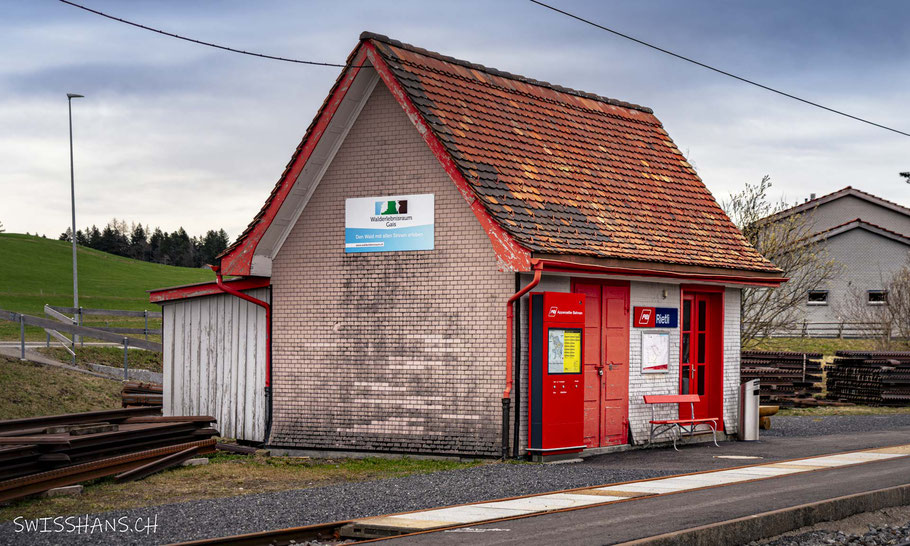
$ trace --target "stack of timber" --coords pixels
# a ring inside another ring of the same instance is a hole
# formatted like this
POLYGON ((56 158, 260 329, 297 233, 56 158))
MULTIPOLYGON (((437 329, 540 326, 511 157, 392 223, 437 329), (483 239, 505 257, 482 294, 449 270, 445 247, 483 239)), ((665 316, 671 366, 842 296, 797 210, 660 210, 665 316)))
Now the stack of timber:
POLYGON ((136 381, 124 381, 121 393, 122 405, 124 408, 138 406, 161 406, 163 398, 163 386, 156 383, 144 383, 136 381))
POLYGON ((821 393, 822 369, 822 353, 813 353, 758 351, 742 351, 741 356, 741 377, 743 382, 758 378, 760 382, 760 400, 762 404, 772 404, 786 407, 811 404, 815 394, 821 393))
POLYGON ((905 406, 910 405, 910 352, 839 351, 835 359, 827 369, 827 386, 829 398, 870 405, 905 406))
POLYGON ((150 474, 178 464, 196 455, 213 452, 218 431, 210 426, 216 420, 208 416, 159 416, 160 408, 150 406, 32 418, 0 421, 0 503, 53 489, 107 476, 114 476, 117 481, 140 479, 150 474))

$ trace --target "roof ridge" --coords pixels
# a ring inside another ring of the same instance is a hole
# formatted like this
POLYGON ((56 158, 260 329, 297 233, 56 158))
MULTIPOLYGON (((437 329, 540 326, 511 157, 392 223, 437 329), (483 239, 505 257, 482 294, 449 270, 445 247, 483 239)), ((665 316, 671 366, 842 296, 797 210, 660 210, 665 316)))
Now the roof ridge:
POLYGON ((890 200, 881 197, 866 191, 848 185, 845 189, 854 191, 879 201, 884 202, 904 210, 910 213, 910 208, 890 200))
POLYGON ((449 63, 484 72, 496 76, 514 80, 531 85, 547 88, 558 92, 594 100, 612 105, 636 110, 653 115, 653 110, 648 107, 579 90, 562 86, 489 67, 449 56, 396 40, 384 35, 365 31, 360 34, 360 41, 375 40, 396 47, 408 50, 418 54, 434 58, 449 63))
POLYGON ((794 205, 764 218, 758 221, 763 223, 772 222, 810 208, 821 205, 823 201, 837 196, 838 198, 843 195, 858 194, 864 196, 869 200, 875 201, 886 204, 901 210, 905 214, 910 215, 910 208, 900 204, 848 185, 840 189, 794 205))
POLYGON ((867 221, 860 218, 855 218, 853 219, 831 227, 812 235, 812 237, 817 237, 830 232, 850 225, 854 223, 867 225, 887 233, 897 236, 901 238, 910 240, 910 236, 905 234, 888 229, 872 222, 867 221))

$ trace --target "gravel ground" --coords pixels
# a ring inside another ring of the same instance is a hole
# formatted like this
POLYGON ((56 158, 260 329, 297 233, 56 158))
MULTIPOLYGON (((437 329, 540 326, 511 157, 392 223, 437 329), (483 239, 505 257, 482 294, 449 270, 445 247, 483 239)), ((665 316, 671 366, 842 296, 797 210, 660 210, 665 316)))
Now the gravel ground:
POLYGON ((836 416, 772 416, 772 430, 760 430, 760 436, 775 437, 806 437, 892 429, 897 427, 910 426, 910 414, 874 415, 836 416))
MULTIPOLYGON (((494 464, 465 469, 384 480, 189 502, 89 515, 91 522, 95 517, 114 523, 124 516, 131 526, 136 519, 156 518, 157 527, 154 533, 104 531, 91 533, 15 532, 22 527, 14 522, 0 524, 0 544, 158 544, 297 526, 559 490, 641 479, 744 464, 744 461, 715 459, 712 446, 707 453, 685 448, 677 454, 671 450, 635 451, 592 458, 583 463, 555 465, 494 464)), ((764 436, 802 437, 887 430, 910 426, 910 414, 883 416, 774 417, 772 431, 760 431, 764 436)), ((749 444, 723 444, 735 452, 750 449, 749 444)), ((759 451, 767 448, 754 444, 759 451)), ((53 530, 53 521, 46 526, 53 530)))
POLYGON ((798 529, 786 534, 750 543, 749 546, 818 546, 832 544, 851 544, 865 546, 907 544, 910 539, 910 506, 889 507, 875 512, 860 513, 838 521, 822 522, 809 527, 798 529))
POLYGON ((861 535, 855 534, 848 534, 841 531, 814 531, 797 535, 783 537, 769 542, 763 542, 761 546, 817 546, 840 545, 873 546, 898 545, 910 543, 910 522, 902 525, 869 526, 869 531, 861 535))

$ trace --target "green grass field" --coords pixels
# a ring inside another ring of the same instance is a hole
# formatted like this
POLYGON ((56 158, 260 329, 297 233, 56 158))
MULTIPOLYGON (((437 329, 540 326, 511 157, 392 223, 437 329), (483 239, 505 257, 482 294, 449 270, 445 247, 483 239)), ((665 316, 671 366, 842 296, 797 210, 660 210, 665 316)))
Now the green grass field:
POLYGON ((764 338, 751 345, 748 349, 753 350, 786 351, 820 353, 826 356, 832 356, 839 350, 855 351, 870 350, 876 350, 876 340, 866 339, 809 338, 764 338))
MULTIPOLYGON (((72 262, 71 245, 66 242, 19 234, 0 234, 0 309, 43 316, 43 305, 72 306, 72 262)), ((174 267, 129 259, 86 248, 79 247, 77 253, 80 306, 89 308, 159 311, 158 305, 149 303, 146 290, 163 287, 214 280, 213 272, 203 269, 174 267)), ((0 339, 18 339, 18 325, 0 320, 0 339)), ((142 327, 144 318, 107 323, 119 326, 142 327)), ((42 340, 46 337, 42 330, 29 328, 28 339, 42 340)), ((100 324, 86 320, 85 325, 100 324)), ((149 327, 161 327, 157 321, 149 327)))

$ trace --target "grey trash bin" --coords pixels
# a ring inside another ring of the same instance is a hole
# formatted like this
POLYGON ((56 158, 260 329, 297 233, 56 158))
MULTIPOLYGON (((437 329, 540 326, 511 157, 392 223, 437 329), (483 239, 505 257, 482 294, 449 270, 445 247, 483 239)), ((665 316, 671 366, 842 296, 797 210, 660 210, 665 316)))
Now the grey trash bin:
POLYGON ((759 425, 760 417, 759 413, 760 397, 760 386, 759 379, 754 379, 740 385, 740 392, 739 439, 745 441, 754 441, 759 439, 759 425))

